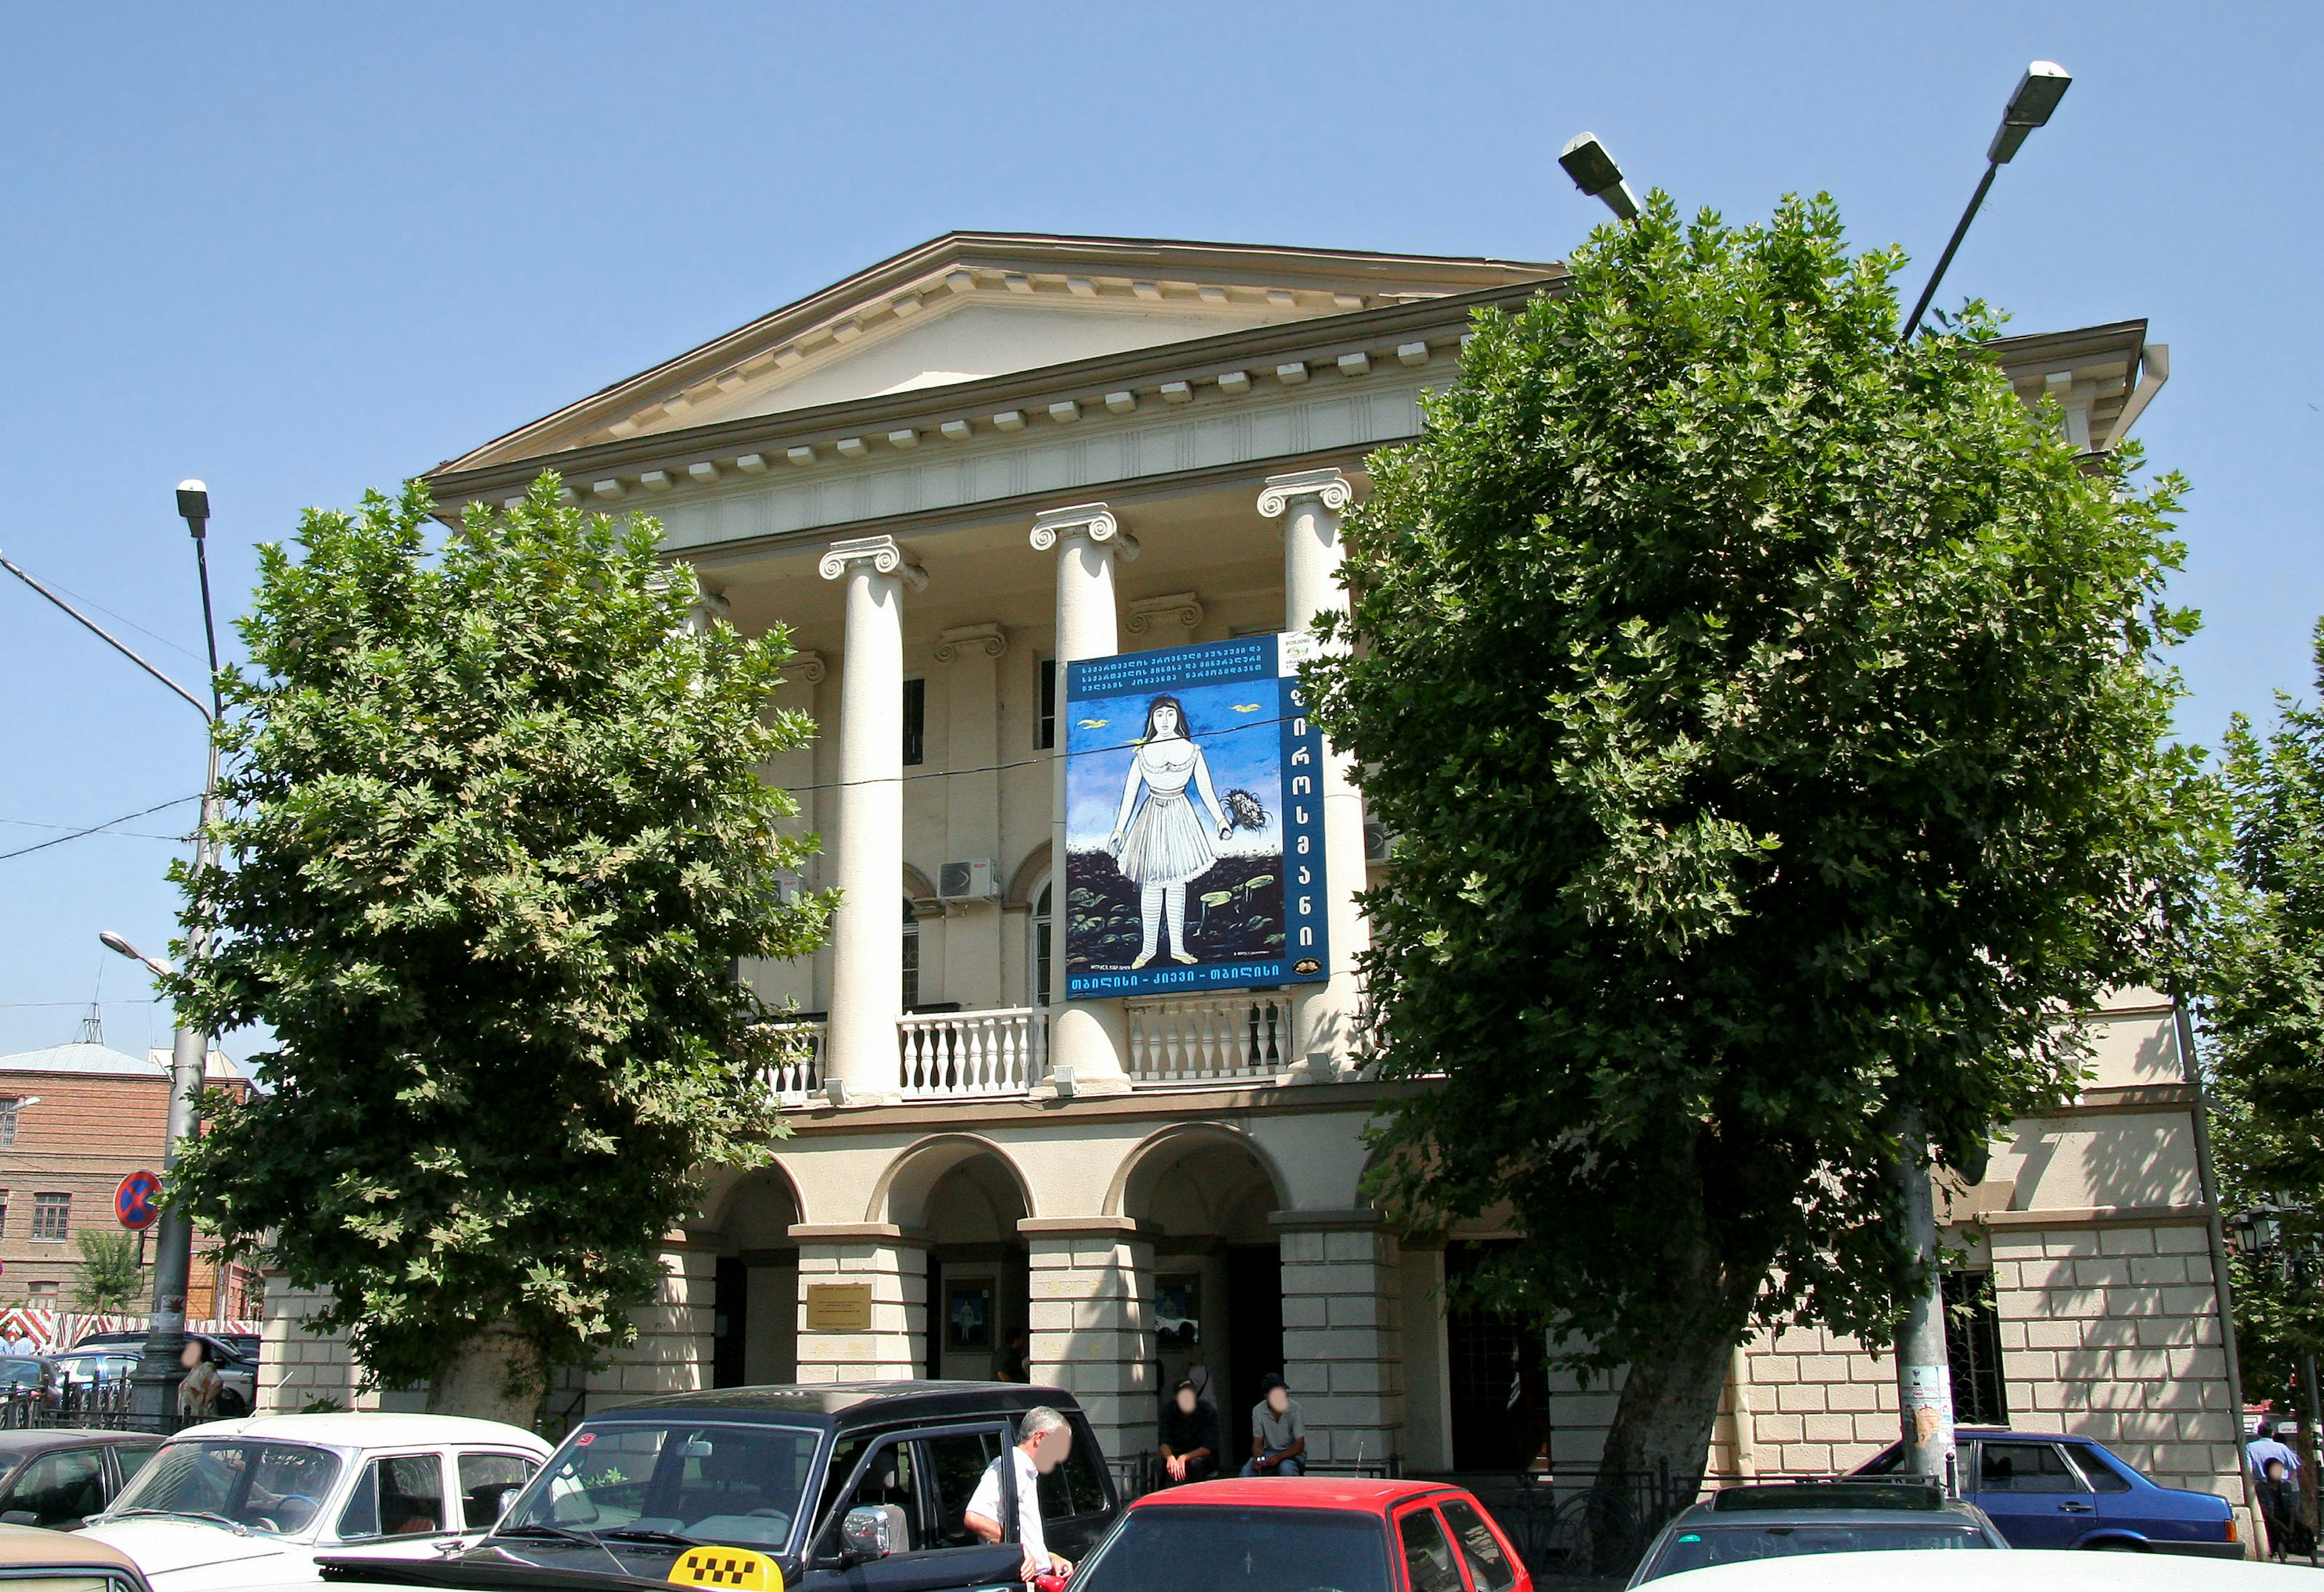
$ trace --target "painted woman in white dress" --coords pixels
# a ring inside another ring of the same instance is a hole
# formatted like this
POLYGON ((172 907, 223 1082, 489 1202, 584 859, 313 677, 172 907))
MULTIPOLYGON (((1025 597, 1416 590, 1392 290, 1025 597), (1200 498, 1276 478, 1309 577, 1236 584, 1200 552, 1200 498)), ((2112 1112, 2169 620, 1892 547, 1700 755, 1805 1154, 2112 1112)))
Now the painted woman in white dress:
POLYGON ((1176 697, 1160 696, 1148 705, 1144 733, 1135 748, 1120 806, 1108 847, 1123 876, 1141 891, 1142 945, 1130 967, 1143 967, 1157 952, 1157 930, 1167 916, 1172 958, 1185 965, 1197 961, 1185 943, 1185 886, 1213 866, 1217 854, 1187 795, 1190 781, 1208 811, 1221 841, 1230 838, 1233 826, 1220 805, 1202 749, 1191 739, 1183 707, 1176 697), (1147 792, 1142 807, 1138 802, 1141 782, 1147 792))

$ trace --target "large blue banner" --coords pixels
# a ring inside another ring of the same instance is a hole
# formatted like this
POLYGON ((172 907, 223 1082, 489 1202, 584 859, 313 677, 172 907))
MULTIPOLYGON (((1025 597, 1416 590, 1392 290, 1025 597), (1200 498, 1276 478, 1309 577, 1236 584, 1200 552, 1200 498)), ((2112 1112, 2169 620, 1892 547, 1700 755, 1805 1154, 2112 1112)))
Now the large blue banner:
POLYGON ((1066 671, 1067 830, 1064 930, 1067 952, 1067 999, 1197 991, 1317 981, 1329 976, 1320 780, 1321 738, 1305 716, 1284 637, 1269 635, 1071 662, 1066 671))

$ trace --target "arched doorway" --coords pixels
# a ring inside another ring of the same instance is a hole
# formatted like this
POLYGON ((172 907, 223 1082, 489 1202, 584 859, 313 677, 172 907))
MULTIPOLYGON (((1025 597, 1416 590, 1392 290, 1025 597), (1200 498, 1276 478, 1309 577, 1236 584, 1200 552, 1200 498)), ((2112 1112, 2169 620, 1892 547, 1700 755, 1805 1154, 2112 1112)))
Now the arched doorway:
POLYGON ((989 1380, 997 1378, 1011 1356, 1011 1342, 1028 1330, 1029 1280, 1027 1246, 1017 1224, 1032 1214, 1020 1177, 996 1145, 970 1135, 947 1135, 925 1141, 906 1153, 889 1177, 876 1216, 921 1237, 927 1245, 927 1310, 925 1328, 914 1357, 918 1373, 932 1379, 989 1380))
POLYGON ((1206 1366, 1220 1392, 1224 1439, 1232 1457, 1247 1449, 1249 1411, 1258 1402, 1260 1377, 1284 1368, 1282 1268, 1278 1236, 1269 1217, 1282 1204, 1276 1175, 1247 1137, 1229 1128, 1197 1125, 1160 1134, 1134 1158, 1122 1189, 1121 1212, 1155 1227, 1152 1358, 1156 1388, 1164 1399, 1194 1365, 1206 1366))
POLYGON ((798 1248, 788 1231, 799 1219, 798 1198, 786 1172, 772 1165, 742 1176, 718 1208, 718 1225, 713 1232, 696 1234, 715 1243, 717 1254, 713 1331, 712 1385, 719 1387, 789 1383, 797 1379, 798 1248))

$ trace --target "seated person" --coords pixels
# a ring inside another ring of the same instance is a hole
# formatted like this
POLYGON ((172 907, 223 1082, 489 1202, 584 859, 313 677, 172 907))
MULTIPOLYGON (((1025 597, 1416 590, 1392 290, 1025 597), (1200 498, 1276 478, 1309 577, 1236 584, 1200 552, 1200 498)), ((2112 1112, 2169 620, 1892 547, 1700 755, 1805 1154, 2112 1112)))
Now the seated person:
POLYGON ((1207 1371, 1195 1366, 1194 1374, 1178 1383, 1162 1416, 1159 1450, 1168 1486, 1204 1480, 1217 1472, 1222 1441, 1216 1406, 1202 1397, 1208 1385, 1207 1371))
POLYGON ((1282 1374, 1271 1373, 1261 1379, 1263 1400, 1251 1410, 1252 1456, 1240 1472, 1244 1476, 1298 1476, 1304 1470, 1305 1442, 1304 1418, 1299 1405, 1290 1398, 1282 1374))

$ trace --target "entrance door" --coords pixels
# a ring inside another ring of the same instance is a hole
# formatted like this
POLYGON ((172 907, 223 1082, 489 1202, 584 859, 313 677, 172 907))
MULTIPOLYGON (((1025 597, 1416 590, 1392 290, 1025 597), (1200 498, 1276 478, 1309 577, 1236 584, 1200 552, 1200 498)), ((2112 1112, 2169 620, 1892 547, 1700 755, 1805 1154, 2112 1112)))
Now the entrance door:
MULTIPOLYGON (((1447 1319, 1448 1368, 1453 1469, 1462 1472, 1519 1472, 1529 1467, 1547 1439, 1546 1386, 1540 1331, 1499 1312, 1466 1306, 1451 1310, 1447 1319)), ((1477 1263, 1484 1245, 1457 1241, 1447 1245, 1446 1268, 1449 1282, 1477 1263)))
MULTIPOLYGON (((1222 1468, 1231 1476, 1250 1455, 1251 1411, 1260 1400, 1259 1383, 1265 1374, 1284 1370, 1281 1260, 1279 1245, 1231 1245, 1226 1249, 1229 1292, 1230 1373, 1227 1406, 1222 1410, 1222 1439, 1226 1448, 1222 1468)), ((1318 1393, 1324 1390, 1294 1388, 1293 1396, 1318 1393)))

